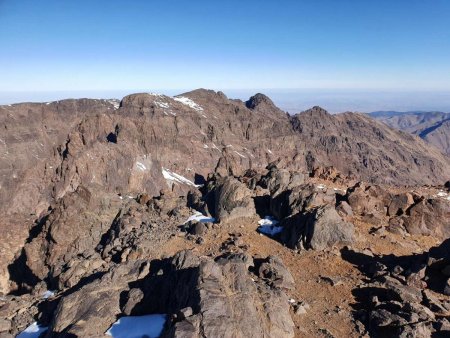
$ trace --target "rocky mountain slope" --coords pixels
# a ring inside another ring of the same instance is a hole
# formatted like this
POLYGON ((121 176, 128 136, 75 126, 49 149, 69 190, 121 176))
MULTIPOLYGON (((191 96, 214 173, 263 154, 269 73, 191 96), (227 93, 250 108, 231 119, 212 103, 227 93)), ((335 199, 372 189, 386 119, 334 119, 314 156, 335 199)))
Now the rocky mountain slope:
POLYGON ((393 128, 405 131, 419 136, 446 154, 450 154, 450 113, 434 112, 375 112, 370 115, 393 128))
POLYGON ((46 337, 118 337, 129 320, 136 336, 187 337, 290 337, 427 336, 450 332, 450 301, 448 241, 450 234, 450 184, 449 159, 416 136, 395 130, 364 115, 350 113, 331 115, 317 106, 291 117, 277 108, 268 97, 258 93, 246 102, 228 99, 223 93, 200 89, 174 97, 146 93, 129 95, 120 102, 112 100, 68 100, 44 104, 21 104, 0 107, 4 132, 2 136, 0 226, 4 239, 0 244, 0 338, 39 330, 46 337))

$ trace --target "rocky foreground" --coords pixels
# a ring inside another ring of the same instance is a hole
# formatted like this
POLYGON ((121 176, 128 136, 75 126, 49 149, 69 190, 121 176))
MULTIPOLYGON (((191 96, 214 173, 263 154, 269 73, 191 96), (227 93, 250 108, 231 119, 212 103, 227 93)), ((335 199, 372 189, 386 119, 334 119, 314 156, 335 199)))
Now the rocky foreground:
POLYGON ((72 100, 41 104, 21 104, 0 108, 5 129, 0 196, 2 216, 0 226, 4 239, 0 244, 0 337, 137 337, 445 337, 450 335, 450 211, 449 158, 416 137, 398 132, 363 115, 349 113, 333 116, 318 108, 291 117, 276 108, 268 98, 259 94, 245 102, 227 99, 222 93, 200 90, 174 98, 153 94, 134 94, 119 101, 105 100, 72 100))
POLYGON ((125 316, 165 315, 160 337, 279 337, 324 336, 427 337, 450 334, 450 247, 447 239, 450 226, 450 195, 446 188, 398 189, 394 191, 383 186, 357 183, 347 188, 334 169, 318 170, 312 177, 271 166, 261 173, 249 169, 241 176, 211 174, 203 186, 194 188, 182 196, 167 189, 154 198, 144 193, 136 196, 120 196, 79 187, 73 192, 67 194, 36 222, 20 254, 9 267, 12 292, 2 297, 0 310, 2 337, 14 336, 36 321, 45 337, 102 337, 118 319, 125 316), (410 254, 383 254, 393 246, 400 246, 395 250, 410 254))

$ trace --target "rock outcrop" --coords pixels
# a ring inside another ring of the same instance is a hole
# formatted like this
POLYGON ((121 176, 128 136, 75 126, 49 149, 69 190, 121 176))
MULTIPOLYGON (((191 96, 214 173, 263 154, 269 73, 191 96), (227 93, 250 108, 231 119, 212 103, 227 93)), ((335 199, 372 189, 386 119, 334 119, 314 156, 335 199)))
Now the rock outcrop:
POLYGON ((354 227, 351 223, 343 221, 332 205, 326 205, 325 206, 317 207, 302 213, 295 214, 285 219, 281 223, 283 229, 280 235, 281 241, 291 248, 295 249, 299 249, 303 248, 307 249, 322 250, 333 247, 335 245, 343 246, 352 243, 354 239, 354 227))

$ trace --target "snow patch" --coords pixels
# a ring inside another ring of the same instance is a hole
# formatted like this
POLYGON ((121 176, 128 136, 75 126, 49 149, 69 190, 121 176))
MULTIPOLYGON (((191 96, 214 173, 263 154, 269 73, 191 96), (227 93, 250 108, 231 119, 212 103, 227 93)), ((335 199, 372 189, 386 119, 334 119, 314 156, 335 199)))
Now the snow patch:
POLYGON ((108 330, 105 334, 113 337, 114 338, 138 338, 143 337, 154 338, 158 338, 161 334, 165 324, 167 317, 165 314, 151 314, 153 315, 135 316, 125 316, 118 319, 108 330))
POLYGON ((164 177, 167 181, 172 181, 178 183, 184 184, 196 187, 200 187, 202 185, 197 185, 193 182, 186 178, 167 169, 163 168, 162 169, 162 173, 164 177))
POLYGON ((159 101, 154 101, 154 102, 158 107, 163 108, 168 108, 170 107, 168 103, 159 101))
POLYGON ((16 338, 37 338, 43 333, 48 330, 48 327, 41 326, 36 322, 34 322, 23 331, 16 336, 16 338))
POLYGON ((196 221, 203 223, 209 222, 213 222, 213 224, 216 220, 215 218, 206 216, 202 214, 203 213, 197 211, 194 215, 190 216, 183 224, 187 223, 187 222, 195 220, 196 221))
POLYGON ((450 201, 450 194, 445 192, 442 190, 441 190, 435 195, 434 196, 434 197, 438 197, 446 199, 446 200, 450 201))
POLYGON ((242 154, 236 151, 234 151, 237 155, 243 158, 245 158, 247 157, 242 154))
POLYGON ((283 230, 283 226, 277 226, 278 222, 276 219, 271 216, 265 216, 264 219, 259 220, 258 223, 260 225, 257 229, 259 232, 270 236, 273 236, 279 233, 283 230))
POLYGON ((327 188, 324 184, 320 184, 316 186, 318 189, 326 189, 327 188))
POLYGON ((46 291, 42 294, 42 298, 45 299, 51 298, 54 297, 55 293, 55 291, 52 291, 48 290, 46 291))
POLYGON ((180 97, 174 97, 174 100, 183 104, 197 111, 203 111, 203 108, 188 97, 178 96, 180 97))
POLYGON ((204 149, 208 149, 209 148, 208 145, 204 144, 203 147, 204 149))
POLYGON ((104 100, 107 102, 111 104, 116 111, 120 106, 120 101, 115 99, 110 99, 108 100, 104 100))
POLYGON ((273 154, 273 152, 269 149, 267 149, 267 151, 268 153, 273 154))
POLYGON ((147 170, 146 166, 142 163, 138 161, 137 163, 136 161, 136 167, 139 168, 137 169, 141 171, 145 171, 147 170))

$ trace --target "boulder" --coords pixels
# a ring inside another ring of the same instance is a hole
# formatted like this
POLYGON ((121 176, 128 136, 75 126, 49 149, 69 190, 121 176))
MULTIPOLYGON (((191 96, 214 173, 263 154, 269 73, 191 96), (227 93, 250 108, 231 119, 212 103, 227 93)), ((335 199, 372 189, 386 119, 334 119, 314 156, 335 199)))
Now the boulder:
POLYGON ((215 217, 220 222, 230 222, 230 221, 242 218, 250 218, 255 216, 256 212, 254 203, 252 193, 243 183, 232 177, 227 177, 222 179, 219 179, 215 188, 214 198, 215 202, 215 217))
POLYGON ((379 186, 370 186, 366 187, 363 183, 358 183, 353 187, 348 189, 347 198, 349 204, 352 208, 353 212, 357 215, 373 215, 378 218, 384 217, 387 213, 387 209, 390 204, 391 200, 391 195, 386 190, 379 186))
POLYGON ((389 205, 388 210, 388 215, 391 216, 396 216, 404 214, 409 207, 414 204, 414 199, 411 193, 402 193, 402 194, 398 194, 393 196, 389 205))
POLYGON ((272 215, 279 219, 282 219, 288 216, 303 212, 309 209, 317 207, 325 204, 334 206, 336 202, 336 197, 335 193, 332 189, 322 188, 310 183, 309 183, 296 186, 291 189, 282 192, 275 196, 271 196, 270 205, 270 210, 272 215))
POLYGON ((343 221, 332 205, 328 205, 314 208, 304 213, 299 213, 287 218, 281 222, 283 229, 280 235, 281 241, 291 248, 301 248, 319 250, 323 250, 331 247, 335 245, 344 245, 352 243, 354 239, 354 227, 352 223, 343 221))
POLYGON ((409 233, 413 234, 428 235, 432 235, 437 238, 444 239, 450 237, 450 204, 448 201, 441 199, 424 199, 411 207, 406 215, 402 216, 403 221, 403 225, 409 233))

